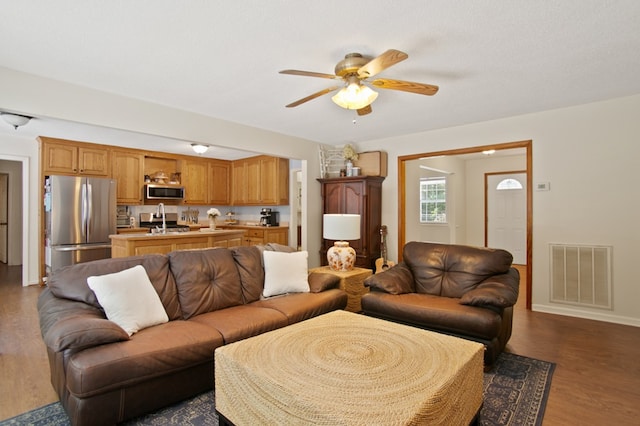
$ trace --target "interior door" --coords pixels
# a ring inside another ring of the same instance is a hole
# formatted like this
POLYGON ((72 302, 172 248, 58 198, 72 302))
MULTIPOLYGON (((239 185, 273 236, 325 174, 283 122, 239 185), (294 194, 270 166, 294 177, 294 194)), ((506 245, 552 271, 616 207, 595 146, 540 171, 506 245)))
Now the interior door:
POLYGON ((486 233, 487 237, 486 246, 494 248, 501 248, 511 252, 514 258, 513 263, 522 265, 526 264, 526 238, 527 233, 526 194, 526 173, 492 174, 486 174, 486 198, 487 202, 486 233))
POLYGON ((4 263, 8 263, 8 174, 2 173, 0 176, 0 262, 4 263))

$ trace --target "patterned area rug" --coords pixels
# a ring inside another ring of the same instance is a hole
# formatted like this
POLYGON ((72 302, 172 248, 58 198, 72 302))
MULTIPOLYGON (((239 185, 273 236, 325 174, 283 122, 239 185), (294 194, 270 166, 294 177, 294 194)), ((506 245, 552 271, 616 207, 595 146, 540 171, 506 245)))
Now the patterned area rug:
MULTIPOLYGON (((555 364, 504 352, 499 357, 493 371, 484 374, 484 401, 479 420, 479 425, 541 425, 555 364)), ((218 425, 218 420, 215 411, 213 390, 191 399, 128 422, 124 425, 186 425, 201 426, 218 425)), ((1 422, 0 426, 15 425, 32 425, 36 426, 53 425, 68 426, 69 421, 60 403, 56 402, 1 422)))

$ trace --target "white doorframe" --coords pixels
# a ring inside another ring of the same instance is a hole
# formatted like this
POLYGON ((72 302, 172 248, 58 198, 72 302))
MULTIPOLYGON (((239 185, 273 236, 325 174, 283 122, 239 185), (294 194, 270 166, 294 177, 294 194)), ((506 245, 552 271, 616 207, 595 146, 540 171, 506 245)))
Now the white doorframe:
POLYGON ((29 234, 29 203, 31 195, 30 193, 29 170, 29 157, 6 155, 0 153, 0 160, 16 161, 22 163, 22 186, 23 190, 22 205, 22 286, 25 287, 29 285, 29 252, 28 248, 29 234))

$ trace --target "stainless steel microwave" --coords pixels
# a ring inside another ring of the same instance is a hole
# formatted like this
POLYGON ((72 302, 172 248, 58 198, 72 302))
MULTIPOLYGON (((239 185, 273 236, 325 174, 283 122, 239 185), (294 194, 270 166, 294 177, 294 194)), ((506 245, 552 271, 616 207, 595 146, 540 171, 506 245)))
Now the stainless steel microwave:
POLYGON ((144 194, 146 199, 184 199, 184 187, 180 186, 173 185, 153 184, 146 184, 144 187, 144 194))

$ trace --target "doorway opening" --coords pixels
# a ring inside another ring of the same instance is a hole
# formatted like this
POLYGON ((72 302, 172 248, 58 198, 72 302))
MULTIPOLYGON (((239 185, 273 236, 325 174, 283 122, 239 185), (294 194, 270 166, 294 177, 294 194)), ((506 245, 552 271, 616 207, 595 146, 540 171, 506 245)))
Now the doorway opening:
MULTIPOLYGON (((398 200, 399 204, 398 225, 398 258, 402 259, 402 249, 406 243, 407 229, 407 216, 412 214, 411 203, 407 190, 407 175, 411 173, 411 168, 417 160, 448 156, 457 156, 461 158, 467 155, 494 150, 498 153, 504 150, 522 149, 524 151, 526 180, 525 184, 526 192, 526 262, 525 266, 526 274, 525 278, 526 286, 526 308, 531 310, 532 260, 532 183, 531 179, 532 173, 532 140, 521 141, 450 150, 433 152, 427 152, 398 157, 398 189, 399 195, 398 200)), ((454 235, 457 231, 453 225, 449 232, 454 235)), ((478 229, 483 228, 481 232, 485 233, 486 226, 479 225, 478 229)), ((477 196, 482 198, 481 188, 477 196)), ((485 217, 478 219, 482 222, 485 217)), ((482 215, 483 208, 478 215, 482 215)), ((482 239, 478 244, 482 244, 482 239)))
POLYGON ((29 216, 28 212, 29 196, 29 158, 17 156, 0 154, 0 173, 7 174, 7 210, 6 223, 7 237, 6 264, 10 271, 21 270, 22 287, 29 285, 28 232, 29 216))

